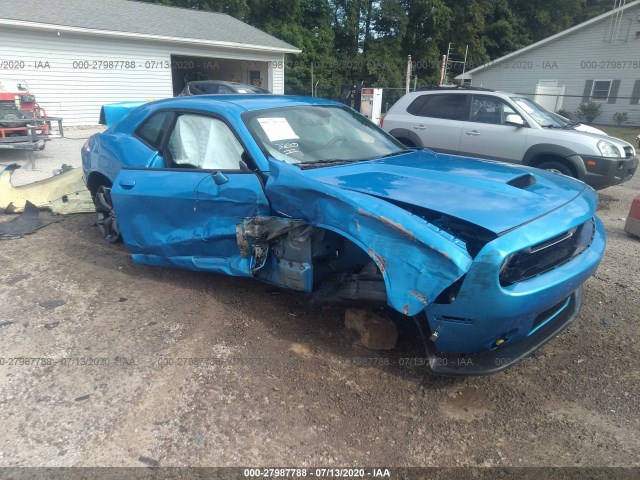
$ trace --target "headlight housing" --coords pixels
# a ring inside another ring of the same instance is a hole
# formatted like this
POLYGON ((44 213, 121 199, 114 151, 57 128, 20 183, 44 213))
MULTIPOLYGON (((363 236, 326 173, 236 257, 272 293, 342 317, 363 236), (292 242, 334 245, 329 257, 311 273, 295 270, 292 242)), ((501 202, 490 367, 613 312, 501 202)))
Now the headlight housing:
POLYGON ((602 156, 607 157, 616 157, 620 158, 621 156, 620 150, 612 143, 604 140, 600 140, 597 144, 597 146, 602 156))

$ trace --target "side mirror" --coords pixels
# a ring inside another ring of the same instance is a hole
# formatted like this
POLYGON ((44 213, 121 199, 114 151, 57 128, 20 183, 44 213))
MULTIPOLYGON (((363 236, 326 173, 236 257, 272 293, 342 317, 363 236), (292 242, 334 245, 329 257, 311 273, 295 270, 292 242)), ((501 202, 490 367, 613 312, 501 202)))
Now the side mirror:
POLYGON ((509 114, 508 116, 507 114, 505 121, 505 125, 509 125, 519 127, 523 127, 525 126, 525 122, 523 118, 519 115, 515 114, 509 114))
POLYGON ((222 185, 228 182, 228 178, 224 174, 219 171, 217 171, 211 175, 216 185, 222 185))

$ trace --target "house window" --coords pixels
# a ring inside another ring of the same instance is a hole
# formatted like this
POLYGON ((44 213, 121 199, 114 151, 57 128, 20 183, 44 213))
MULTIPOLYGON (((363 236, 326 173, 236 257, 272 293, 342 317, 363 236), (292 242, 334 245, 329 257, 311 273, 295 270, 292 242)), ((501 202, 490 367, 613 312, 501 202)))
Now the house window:
POLYGON ((593 82, 593 86, 591 94, 591 101, 608 101, 610 93, 612 82, 611 80, 596 80, 593 82))

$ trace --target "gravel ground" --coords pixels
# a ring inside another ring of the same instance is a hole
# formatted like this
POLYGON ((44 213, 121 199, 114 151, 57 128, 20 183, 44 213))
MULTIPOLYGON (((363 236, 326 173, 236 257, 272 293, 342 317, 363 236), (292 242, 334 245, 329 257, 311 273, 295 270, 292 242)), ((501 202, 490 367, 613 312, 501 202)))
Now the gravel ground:
POLYGON ((66 127, 65 132, 65 137, 48 141, 44 150, 35 152, 0 150, 0 166, 10 163, 18 163, 22 167, 14 172, 12 176, 12 183, 17 186, 30 183, 47 178, 53 175, 54 170, 59 169, 64 163, 73 167, 81 167, 80 149, 88 137, 93 134, 104 130, 103 126, 83 128, 74 128, 66 127), (35 162, 35 168, 32 168, 31 162, 35 162))
MULTIPOLYGON (((341 310, 313 310, 298 302, 295 296, 246 279, 134 265, 123 246, 101 242, 91 215, 72 215, 27 237, 0 243, 0 420, 0 466, 364 466, 640 466, 640 410, 637 405, 640 388, 639 322, 640 302, 640 241, 622 232, 632 198, 640 192, 640 175, 632 182, 600 192, 600 213, 608 232, 608 247, 600 270, 586 283, 583 309, 575 324, 526 361, 492 377, 457 379, 436 378, 410 360, 419 358, 422 350, 413 326, 401 324, 398 348, 385 354, 364 350, 344 328, 341 310), (22 358, 44 359, 26 365, 22 358)), ((65 163, 77 163, 82 139, 53 140, 37 162, 42 174, 65 163)))

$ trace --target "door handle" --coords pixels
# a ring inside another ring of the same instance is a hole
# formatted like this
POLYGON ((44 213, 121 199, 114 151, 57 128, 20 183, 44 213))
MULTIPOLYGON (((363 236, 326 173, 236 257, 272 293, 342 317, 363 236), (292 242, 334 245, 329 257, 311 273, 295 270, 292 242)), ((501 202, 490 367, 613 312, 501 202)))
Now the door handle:
POLYGON ((469 131, 465 132, 466 134, 467 135, 474 136, 478 136, 481 134, 476 130, 472 130, 474 131, 469 131))
POLYGON ((119 183, 120 186, 124 189, 131 189, 135 186, 136 182, 133 180, 121 180, 119 183))
POLYGON ((427 127, 421 124, 419 125, 414 125, 413 128, 419 130, 423 130, 427 128, 427 127))

